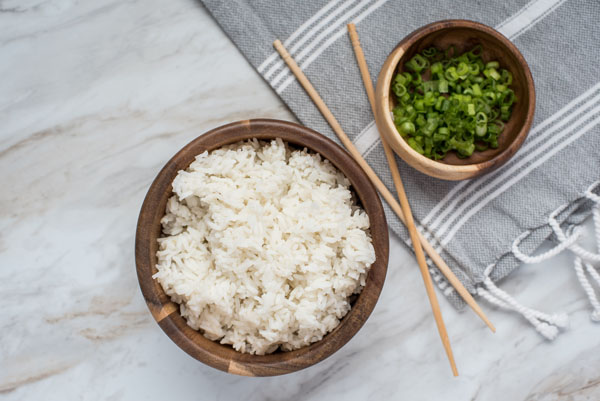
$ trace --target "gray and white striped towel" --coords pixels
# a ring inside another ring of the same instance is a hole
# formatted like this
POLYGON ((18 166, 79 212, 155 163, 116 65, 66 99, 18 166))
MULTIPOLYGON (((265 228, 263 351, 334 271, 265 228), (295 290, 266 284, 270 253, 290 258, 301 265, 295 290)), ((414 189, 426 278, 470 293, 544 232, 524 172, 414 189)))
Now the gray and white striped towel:
MULTIPOLYGON (((346 23, 356 22, 374 82, 384 60, 399 40, 418 27, 437 20, 455 18, 475 20, 496 28, 516 44, 530 65, 537 89, 537 106, 534 124, 527 140, 515 156, 499 170, 479 178, 456 183, 430 178, 399 162, 415 216, 426 236, 438 249, 465 286, 474 293, 485 286, 487 274, 495 283, 521 264, 511 248, 518 237, 523 253, 530 253, 552 234, 548 217, 562 205, 569 205, 556 218, 559 223, 577 224, 592 212, 594 192, 585 199, 584 194, 600 176, 600 27, 600 4, 595 0, 508 0, 501 2, 476 2, 456 0, 408 0, 400 2, 383 0, 317 1, 202 0, 204 4, 251 63, 303 123, 335 140, 335 135, 301 87, 273 49, 272 41, 281 39, 309 78, 356 145, 389 188, 394 189, 346 30, 346 23)), ((436 281, 454 305, 460 307, 462 301, 436 270, 432 269, 436 281)), ((386 209, 391 229, 407 242, 409 233, 390 210, 386 209)))

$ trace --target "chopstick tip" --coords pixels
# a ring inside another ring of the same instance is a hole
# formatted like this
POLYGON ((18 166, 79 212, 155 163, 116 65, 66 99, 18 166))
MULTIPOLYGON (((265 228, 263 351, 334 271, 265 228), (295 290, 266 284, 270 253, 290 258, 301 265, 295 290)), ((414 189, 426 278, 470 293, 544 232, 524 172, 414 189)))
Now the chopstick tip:
POLYGON ((358 39, 358 35, 355 24, 354 23, 350 23, 348 24, 347 25, 348 33, 349 33, 352 43, 355 44, 355 43, 358 39))
MULTIPOLYGON (((459 375, 455 360, 454 361, 454 357, 450 348, 446 349, 447 354, 450 364, 452 372, 454 377, 458 377, 459 375)), ((448 342, 448 347, 450 347, 449 343, 448 342)))
POLYGON ((472 306, 473 310, 476 311, 476 312, 483 321, 492 332, 492 333, 496 333, 496 329, 495 327, 483 312, 478 306, 472 306))

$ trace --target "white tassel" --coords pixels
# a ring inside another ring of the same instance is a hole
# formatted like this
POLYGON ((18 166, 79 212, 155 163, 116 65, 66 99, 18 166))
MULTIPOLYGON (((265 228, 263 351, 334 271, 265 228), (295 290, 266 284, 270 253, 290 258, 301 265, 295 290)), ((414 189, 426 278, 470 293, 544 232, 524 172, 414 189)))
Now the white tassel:
MULTIPOLYGON (((569 325, 569 318, 566 313, 562 313, 554 314, 550 315, 527 307, 523 307, 523 311, 540 320, 543 320, 552 324, 560 328, 567 328, 569 325)), ((482 287, 477 287, 477 293, 491 303, 492 303, 505 309, 514 310, 512 307, 500 299, 494 296, 482 287)))
MULTIPOLYGON (((600 197, 592 192, 600 184, 600 180, 586 191, 586 197, 596 203, 596 205, 593 210, 593 218, 597 252, 600 254, 600 197)), ((595 304, 590 298, 590 302, 594 309, 591 315, 591 320, 595 322, 600 322, 600 304, 594 292, 594 296, 595 304)), ((600 275, 590 263, 585 263, 586 270, 591 277, 595 280, 597 285, 600 286, 600 275)))
MULTIPOLYGON (((596 263, 600 263, 600 253, 595 254, 582 248, 571 239, 578 232, 580 232, 579 227, 575 230, 569 239, 562 230, 556 218, 568 205, 563 205, 553 212, 549 217, 549 226, 552 228, 560 243, 571 243, 566 247, 586 262, 596 263)), ((598 185, 595 183, 586 191, 585 196, 595 202, 597 203, 593 210, 594 217, 598 212, 597 210, 600 206, 600 198, 591 191, 598 185)), ((600 244, 600 233, 596 227, 595 230, 596 241, 600 244)))
POLYGON ((600 253, 600 196, 592 192, 596 187, 600 185, 600 181, 599 181, 593 185, 586 191, 585 196, 596 203, 596 207, 593 210, 593 217, 595 234, 597 251, 600 253))
POLYGON ((559 242, 557 246, 549 251, 535 256, 531 256, 523 254, 518 247, 521 241, 529 235, 528 231, 519 236, 513 243, 512 250, 514 255, 520 260, 527 263, 539 263, 549 259, 557 255, 565 249, 572 251, 575 255, 574 269, 577 277, 587 296, 593 308, 591 315, 593 321, 600 322, 600 303, 594 289, 590 283, 585 273, 587 271, 600 287, 600 276, 590 263, 595 263, 600 262, 600 197, 592 191, 600 184, 600 180, 588 188, 585 194, 586 197, 596 203, 592 211, 593 215, 595 236, 598 254, 591 252, 584 249, 576 243, 582 234, 582 229, 578 227, 572 230, 569 235, 565 234, 558 223, 557 216, 565 210, 568 205, 564 205, 555 210, 549 217, 548 223, 556 236, 559 242))
POLYGON ((518 312, 527 320, 532 324, 537 331, 549 340, 554 340, 559 332, 558 328, 564 328, 568 326, 568 316, 563 313, 550 315, 521 305, 518 301, 497 287, 489 277, 489 275, 494 265, 487 267, 485 273, 486 277, 483 283, 486 288, 478 287, 478 294, 488 301, 501 307, 518 312))
MULTIPOLYGON (((577 257, 575 259, 574 267, 577 277, 587 296, 594 310, 591 315, 591 319, 596 322, 600 321, 600 302, 599 302, 595 292, 588 279, 583 268, 583 264, 581 258, 577 257)), ((593 270, 593 267, 586 264, 587 271, 593 270)))
POLYGON ((595 208, 593 212, 594 226, 596 237, 596 241, 597 251, 600 252, 600 205, 595 208))
POLYGON ((560 328, 561 328, 565 329, 569 327, 570 322, 569 321, 569 317, 566 313, 562 312, 560 313, 551 315, 553 323, 560 328))
MULTIPOLYGON (((586 263, 585 268, 590 276, 596 281, 596 285, 600 286, 600 276, 594 267, 588 263, 586 263)), ((592 305, 594 308, 590 317, 594 322, 600 322, 600 303, 598 303, 598 299, 596 297, 596 302, 595 306, 592 302, 592 305)))
POLYGON ((582 248, 578 245, 577 244, 573 244, 568 248, 579 257, 585 261, 591 263, 600 263, 600 254, 591 252, 586 250, 582 248))
MULTIPOLYGON (((591 320, 600 323, 600 303, 595 291, 586 275, 586 271, 600 287, 600 275, 591 264, 600 262, 600 196, 593 192, 600 184, 599 180, 589 187, 585 194, 586 197, 596 203, 592 211, 593 216, 597 253, 591 252, 582 248, 577 242, 583 234, 581 227, 569 229, 567 235, 561 228, 557 218, 569 205, 563 205, 550 214, 548 222, 558 241, 558 245, 546 252, 533 256, 524 254, 519 248, 520 243, 530 234, 528 230, 515 239, 512 246, 512 251, 516 258, 523 262, 533 264, 543 262, 556 256, 567 249, 575 254, 574 269, 577 277, 587 296, 592 307, 591 320)), ((552 341, 559 333, 559 328, 566 328, 568 324, 568 317, 564 312, 550 315, 521 305, 518 301, 497 287, 489 277, 494 266, 490 265, 484 272, 485 276, 482 286, 477 287, 477 293, 489 302, 503 308, 518 312, 528 320, 540 334, 552 341)))
POLYGON ((598 202, 598 206, 594 208, 593 213, 594 226, 596 237, 596 241, 597 251, 600 252, 600 197, 598 202))
POLYGON ((588 272, 596 282, 599 287, 600 285, 600 276, 593 266, 590 264, 586 263, 585 265, 588 272))
POLYGON ((525 232, 515 239, 512 246, 512 251, 516 258, 525 263, 534 264, 545 261, 559 254, 574 244, 581 236, 581 230, 574 230, 571 236, 560 241, 558 245, 550 250, 539 255, 534 256, 526 255, 520 251, 519 246, 520 242, 530 234, 530 230, 525 232))

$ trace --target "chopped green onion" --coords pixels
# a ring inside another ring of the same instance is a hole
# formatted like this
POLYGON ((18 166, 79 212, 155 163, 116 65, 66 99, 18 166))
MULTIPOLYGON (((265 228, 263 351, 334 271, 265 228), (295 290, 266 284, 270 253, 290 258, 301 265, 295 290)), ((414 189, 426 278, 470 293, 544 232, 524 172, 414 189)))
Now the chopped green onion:
POLYGON ((481 57, 482 50, 482 46, 480 45, 476 45, 471 51, 467 53, 470 59, 473 60, 479 59, 480 55, 481 57))
POLYGON ((397 74, 394 80, 395 83, 405 86, 408 82, 410 82, 411 79, 410 74, 408 78, 407 78, 405 74, 397 74))
POLYGON ((415 110, 424 112, 426 110, 425 107, 425 103, 423 99, 419 99, 414 102, 414 106, 415 110))
POLYGON ((513 104, 515 100, 515 96, 514 92, 510 89, 503 91, 500 97, 500 103, 503 105, 509 106, 513 104))
POLYGON ((444 79, 440 79, 438 82, 438 91, 441 93, 448 93, 448 81, 444 79))
POLYGON ((435 142, 439 142, 443 141, 447 139, 447 137, 438 133, 434 133, 436 134, 433 134, 433 141, 435 142))
POLYGON ((462 79, 465 79, 469 73, 470 70, 468 64, 467 64, 464 62, 460 62, 457 67, 456 70, 457 75, 462 79))
POLYGON ((434 105, 436 101, 436 97, 434 93, 432 92, 427 92, 426 94, 425 92, 424 98, 423 98, 425 106, 432 106, 434 105))
POLYGON ((479 75, 480 71, 479 66, 476 64, 470 64, 469 67, 469 71, 470 75, 476 76, 475 77, 479 75))
POLYGON ((422 78, 421 74, 417 73, 416 73, 412 75, 412 80, 416 86, 422 83, 422 78))
POLYGON ((433 47, 430 47, 430 48, 423 50, 422 55, 428 58, 430 58, 436 55, 437 53, 437 48, 433 47))
POLYGON ((408 62, 407 62, 405 66, 410 69, 418 73, 429 66, 429 61, 424 57, 418 54, 417 54, 408 62))
POLYGON ((495 102, 496 98, 496 93, 493 91, 487 91, 483 93, 483 97, 485 101, 489 104, 493 104, 495 102))
POLYGON ((439 78, 442 74, 443 76, 443 70, 444 68, 442 64, 443 63, 437 62, 431 65, 431 74, 433 75, 437 75, 439 78))
POLYGON ((501 68, 499 61, 490 61, 486 63, 481 59, 482 47, 478 44, 471 51, 459 54, 453 46, 444 51, 431 47, 414 56, 404 64, 405 71, 398 73, 392 83, 392 91, 397 101, 392 114, 399 133, 415 151, 431 159, 438 160, 443 159, 449 151, 454 151, 461 158, 469 157, 474 152, 498 147, 498 138, 504 128, 504 121, 509 121, 514 103, 518 101, 511 86, 513 77, 510 71, 501 68))
POLYGON ((487 124, 488 118, 488 116, 484 113, 479 111, 475 117, 475 121, 477 125, 487 124))
POLYGON ((486 68, 483 72, 486 77, 491 78, 496 81, 500 79, 501 77, 501 76, 497 71, 496 69, 492 68, 486 68))
POLYGON ((402 97, 407 91, 406 87, 402 84, 398 82, 395 82, 392 89, 393 89, 394 94, 398 97, 402 97))
POLYGON ((458 75, 455 67, 453 66, 446 69, 445 74, 445 78, 449 81, 455 81, 459 79, 459 75, 458 75))
POLYGON ((510 106, 506 105, 502 105, 500 108, 500 119, 507 122, 510 117, 511 112, 510 110, 510 106))
POLYGON ((443 96, 439 96, 436 101, 434 108, 439 111, 441 110, 443 104, 444 98, 443 96))
POLYGON ((502 81, 505 85, 511 85, 512 83, 512 75, 510 72, 510 71, 503 69, 501 73, 501 77, 502 81))
POLYGON ((409 102, 411 98, 410 94, 407 92, 397 99, 403 104, 405 104, 409 102))
POLYGON ((480 137, 485 135, 487 131, 487 125, 483 124, 485 125, 476 125, 475 130, 475 134, 480 137))
POLYGON ((438 82, 436 81, 424 81, 423 84, 423 91, 427 93, 428 92, 432 92, 436 90, 438 86, 438 82))
POLYGON ((403 133, 408 134, 414 134, 415 132, 415 125, 412 123, 407 121, 401 124, 400 129, 403 133))
POLYGON ((416 151, 421 154, 424 154, 424 150, 420 144, 414 139, 416 138, 409 138, 407 141, 407 142, 411 148, 412 148, 416 151))
POLYGON ((475 115, 475 105, 473 103, 469 103, 467 106, 467 114, 470 115, 475 115))

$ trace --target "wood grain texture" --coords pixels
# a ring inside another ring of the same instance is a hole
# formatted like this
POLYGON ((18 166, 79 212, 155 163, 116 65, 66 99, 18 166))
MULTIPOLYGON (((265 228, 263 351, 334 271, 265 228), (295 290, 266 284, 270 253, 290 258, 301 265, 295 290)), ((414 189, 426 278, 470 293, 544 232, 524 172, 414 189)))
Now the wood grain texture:
POLYGON ((248 376, 270 376, 290 373, 310 366, 328 357, 340 348, 354 336, 369 317, 377 301, 384 282, 387 270, 389 246, 388 229, 382 205, 377 192, 359 165, 339 146, 319 133, 294 123, 275 120, 257 119, 232 123, 212 130, 194 140, 178 152, 162 169, 152 184, 146 196, 139 216, 136 235, 135 252, 137 275, 144 298, 153 316, 165 333, 181 348, 193 357, 213 367, 229 373, 248 376), (267 140, 281 138, 293 146, 309 149, 320 154, 344 173, 351 183, 357 198, 369 216, 376 261, 371 267, 363 291, 354 302, 351 310, 336 328, 320 341, 295 351, 281 352, 260 356, 239 353, 231 347, 209 340, 197 331, 190 328, 180 314, 177 305, 172 303, 159 284, 151 277, 156 271, 157 238, 161 235, 160 219, 164 216, 167 200, 172 194, 172 182, 179 170, 187 168, 198 154, 218 148, 222 146, 251 138, 267 140))
POLYGON ((480 175, 498 168, 514 155, 526 138, 532 123, 535 109, 535 89, 532 75, 524 58, 516 47, 504 36, 492 28, 476 22, 465 20, 445 20, 423 26, 404 38, 390 54, 381 69, 376 90, 376 119, 378 127, 396 153, 406 162, 414 168, 426 174, 437 178, 449 180, 462 180, 480 175), (396 73, 403 70, 404 63, 424 49, 433 46, 444 49, 453 44, 459 53, 469 50, 478 44, 482 44, 482 57, 484 61, 498 60, 501 67, 510 71, 514 77, 512 87, 518 100, 513 107, 512 114, 499 138, 499 148, 476 153, 465 159, 458 158, 454 152, 449 152, 445 158, 437 161, 431 160, 412 149, 398 133, 390 114, 396 100, 391 91, 391 83, 396 73))
MULTIPOLYGON (((447 355, 454 376, 459 376, 450 342, 437 297, 429 271, 419 236, 402 180, 394 155, 385 138, 381 138, 383 147, 392 177, 406 221, 406 226, 408 230, 417 261, 424 283, 441 340, 447 355)), ((374 89, 364 54, 355 25, 352 23, 347 25, 350 38, 371 108, 373 113, 375 113, 374 89)))

